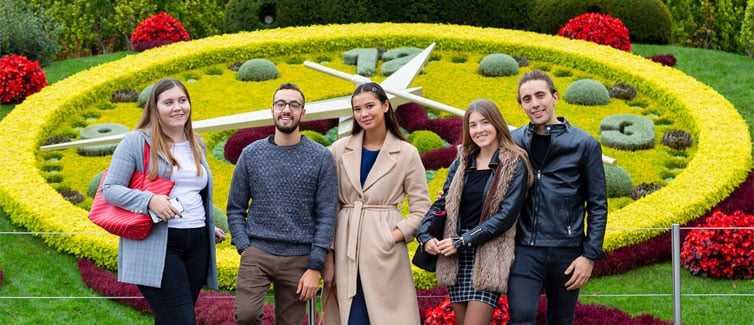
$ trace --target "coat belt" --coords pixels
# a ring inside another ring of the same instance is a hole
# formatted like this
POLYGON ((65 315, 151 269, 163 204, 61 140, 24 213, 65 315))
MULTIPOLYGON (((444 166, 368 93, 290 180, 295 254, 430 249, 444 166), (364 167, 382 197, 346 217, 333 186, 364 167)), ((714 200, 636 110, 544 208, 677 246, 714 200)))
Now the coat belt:
POLYGON ((361 226, 362 209, 367 209, 371 210, 378 209, 396 209, 396 205, 366 205, 361 201, 356 201, 351 204, 344 205, 340 208, 351 208, 350 217, 348 218, 347 229, 347 236, 346 251, 348 268, 353 271, 348 272, 348 283, 346 287, 349 299, 350 298, 356 295, 356 276, 358 272, 356 262, 356 254, 359 235, 359 230, 361 226))

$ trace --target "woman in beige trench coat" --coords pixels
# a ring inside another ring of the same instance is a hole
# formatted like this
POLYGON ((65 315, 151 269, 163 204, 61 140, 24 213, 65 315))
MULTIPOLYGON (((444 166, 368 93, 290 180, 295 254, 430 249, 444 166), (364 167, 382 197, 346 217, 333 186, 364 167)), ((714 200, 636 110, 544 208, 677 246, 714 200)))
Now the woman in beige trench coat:
POLYGON ((423 166, 417 149, 405 141, 397 124, 396 115, 383 89, 377 83, 368 83, 357 87, 352 97, 354 123, 352 135, 333 143, 332 150, 337 168, 339 183, 339 208, 333 252, 329 253, 325 268, 325 291, 323 299, 330 295, 325 315, 325 324, 370 324, 375 325, 418 324, 420 320, 415 288, 406 243, 412 240, 424 215, 430 206, 429 195, 423 166), (408 195, 409 213, 407 218, 403 217, 400 207, 408 195))

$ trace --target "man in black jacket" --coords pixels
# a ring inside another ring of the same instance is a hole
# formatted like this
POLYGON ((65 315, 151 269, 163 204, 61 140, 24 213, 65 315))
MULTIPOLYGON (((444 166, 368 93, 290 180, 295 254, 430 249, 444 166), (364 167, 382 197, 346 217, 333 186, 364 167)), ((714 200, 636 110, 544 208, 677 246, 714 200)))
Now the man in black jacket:
POLYGON ((580 289, 590 278, 594 261, 606 258, 602 248, 607 218, 607 199, 605 178, 600 145, 594 137, 570 124, 566 119, 555 115, 554 107, 560 97, 552 80, 547 74, 539 70, 534 70, 521 77, 518 86, 518 100, 531 122, 515 130, 512 134, 514 141, 528 152, 535 176, 535 182, 528 195, 517 226, 515 257, 510 274, 508 291, 510 324, 535 324, 538 302, 543 288, 547 298, 547 324, 571 324, 574 320, 574 313, 580 289))

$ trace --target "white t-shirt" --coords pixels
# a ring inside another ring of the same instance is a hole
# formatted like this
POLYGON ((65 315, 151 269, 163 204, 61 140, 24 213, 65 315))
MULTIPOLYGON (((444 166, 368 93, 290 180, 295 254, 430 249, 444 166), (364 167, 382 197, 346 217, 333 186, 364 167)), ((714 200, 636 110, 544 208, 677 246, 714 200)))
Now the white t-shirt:
POLYGON ((178 197, 184 208, 182 215, 184 217, 169 220, 168 225, 169 228, 199 228, 205 226, 205 212, 204 207, 200 193, 207 185, 208 180, 207 173, 204 167, 200 165, 202 169, 201 175, 197 177, 197 170, 195 161, 188 141, 180 143, 175 143, 172 149, 172 154, 178 162, 180 167, 174 166, 170 179, 176 183, 170 193, 170 197, 178 197))

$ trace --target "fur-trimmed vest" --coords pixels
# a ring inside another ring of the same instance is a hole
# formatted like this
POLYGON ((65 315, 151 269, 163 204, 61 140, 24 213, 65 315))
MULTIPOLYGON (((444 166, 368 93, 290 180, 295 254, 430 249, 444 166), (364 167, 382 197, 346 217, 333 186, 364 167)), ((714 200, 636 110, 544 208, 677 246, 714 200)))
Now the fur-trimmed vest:
MULTIPOLYGON (((514 249, 516 228, 515 224, 499 236, 478 246, 477 245, 472 278, 472 284, 475 289, 496 292, 504 294, 507 292, 508 277, 514 257, 514 249)), ((493 179, 486 194, 480 224, 490 216, 497 212, 506 193, 520 158, 513 153, 500 148, 498 153, 499 163, 493 175, 493 179)), ((475 155, 465 152, 464 147, 459 147, 459 164, 446 195, 446 206, 447 216, 443 238, 449 238, 456 235, 458 222, 459 206, 464 186, 465 172, 475 155)), ((456 285, 458 266, 458 254, 447 257, 439 255, 436 274, 439 285, 451 286, 456 285)))

